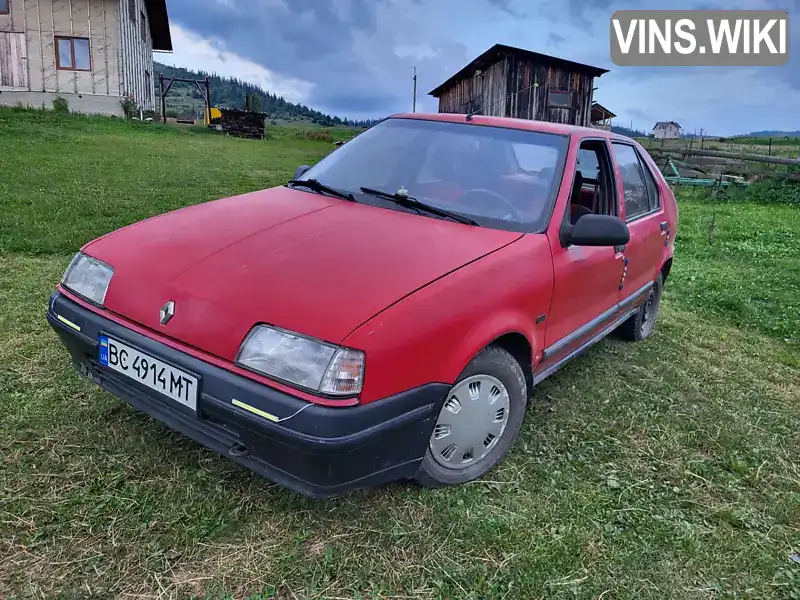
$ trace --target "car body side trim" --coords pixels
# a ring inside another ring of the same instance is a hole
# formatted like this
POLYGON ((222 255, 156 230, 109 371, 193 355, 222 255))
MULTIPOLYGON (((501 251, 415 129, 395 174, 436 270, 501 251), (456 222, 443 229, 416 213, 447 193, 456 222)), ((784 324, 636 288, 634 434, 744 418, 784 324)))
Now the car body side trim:
POLYGON ((594 318, 560 340, 544 350, 543 355, 543 360, 549 359, 558 354, 571 345, 611 318, 615 314, 619 311, 619 304, 615 304, 614 306, 594 318))
MULTIPOLYGON (((583 325, 549 347, 544 350, 542 360, 547 360, 558 354, 573 344, 610 319, 617 313, 625 310, 635 303, 650 291, 654 283, 650 282, 625 299, 583 325)), ((571 352, 569 356, 573 356, 571 352)))
POLYGON ((638 308, 634 308, 627 311, 609 325, 586 342, 540 373, 534 376, 534 386, 557 371, 574 358, 581 354, 595 344, 603 339, 629 318, 635 314, 638 308))
POLYGON ((652 281, 648 283, 620 302, 618 306, 619 306, 620 310, 625 310, 633 304, 640 300, 650 292, 654 285, 652 281))

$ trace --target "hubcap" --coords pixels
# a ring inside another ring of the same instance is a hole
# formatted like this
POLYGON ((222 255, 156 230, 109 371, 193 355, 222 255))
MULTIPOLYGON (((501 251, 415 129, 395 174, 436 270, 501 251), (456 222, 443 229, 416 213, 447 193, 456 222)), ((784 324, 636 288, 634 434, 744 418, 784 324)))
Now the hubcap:
POLYGON ((441 466, 451 469, 463 469, 472 465, 486 457, 499 441, 508 421, 510 409, 510 398, 507 390, 501 381, 494 377, 486 375, 476 375, 461 381, 452 388, 441 410, 430 441, 430 449, 433 457, 441 466))

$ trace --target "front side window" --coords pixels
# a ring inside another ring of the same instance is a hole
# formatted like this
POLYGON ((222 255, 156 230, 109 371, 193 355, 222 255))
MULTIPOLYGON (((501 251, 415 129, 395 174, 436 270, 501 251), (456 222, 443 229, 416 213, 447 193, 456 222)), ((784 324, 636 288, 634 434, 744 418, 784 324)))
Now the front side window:
POLYGON ((623 184, 626 220, 630 221, 651 211, 647 184, 641 163, 634 147, 626 144, 613 143, 614 152, 618 165, 623 184))
POLYGON ((10 11, 9 0, 0 0, 0 14, 8 14, 10 11))
POLYGON ((403 210, 367 195, 358 196, 363 186, 391 193, 401 192, 428 204, 472 218, 483 226, 518 231, 541 231, 546 226, 561 177, 568 138, 560 135, 461 123, 396 118, 386 120, 361 134, 331 154, 303 175, 302 179, 317 179, 326 185, 356 194, 359 200, 385 208, 403 210))
POLYGON ((608 215, 616 216, 617 212, 616 196, 613 189, 614 178, 611 172, 608 148, 606 141, 592 139, 583 141, 580 146, 577 155, 576 168, 570 196, 570 202, 568 207, 570 222, 574 225, 581 217, 589 214, 608 215))
POLYGON ((55 37, 56 50, 57 68, 61 70, 91 71, 91 61, 89 40, 85 38, 55 37))

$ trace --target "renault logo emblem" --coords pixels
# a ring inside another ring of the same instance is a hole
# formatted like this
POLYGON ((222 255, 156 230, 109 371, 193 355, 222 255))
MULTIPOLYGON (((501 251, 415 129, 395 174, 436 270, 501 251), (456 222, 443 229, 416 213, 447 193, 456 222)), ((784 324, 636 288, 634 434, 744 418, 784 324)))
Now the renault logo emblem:
POLYGON ((160 323, 165 326, 171 320, 174 315, 175 311, 175 302, 170 300, 160 311, 160 323))

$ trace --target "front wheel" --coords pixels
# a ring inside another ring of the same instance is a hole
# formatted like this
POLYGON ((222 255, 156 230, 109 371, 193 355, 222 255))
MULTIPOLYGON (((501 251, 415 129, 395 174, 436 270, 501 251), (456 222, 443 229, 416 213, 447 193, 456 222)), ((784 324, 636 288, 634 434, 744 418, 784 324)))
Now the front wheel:
POLYGON ((635 314, 619 327, 618 332, 623 339, 630 341, 640 341, 649 336, 653 329, 658 315, 663 287, 663 275, 659 273, 645 301, 640 307, 635 314))
POLYGON ((477 355, 468 365, 448 393, 433 430, 425 456, 414 478, 417 483, 427 487, 437 487, 462 483, 476 479, 490 470, 506 455, 519 433, 526 409, 528 393, 526 381, 521 365, 509 352, 500 347, 490 346, 477 355))

